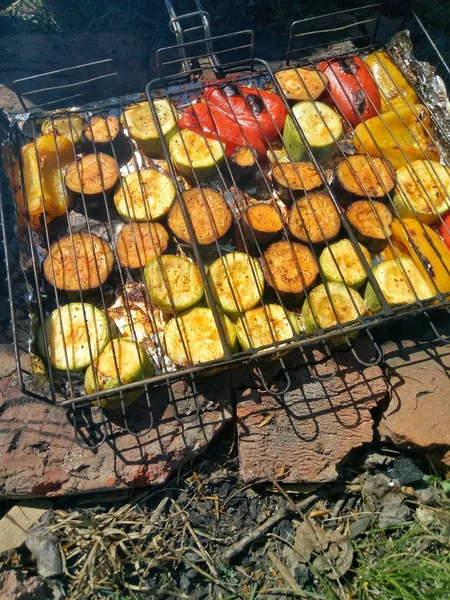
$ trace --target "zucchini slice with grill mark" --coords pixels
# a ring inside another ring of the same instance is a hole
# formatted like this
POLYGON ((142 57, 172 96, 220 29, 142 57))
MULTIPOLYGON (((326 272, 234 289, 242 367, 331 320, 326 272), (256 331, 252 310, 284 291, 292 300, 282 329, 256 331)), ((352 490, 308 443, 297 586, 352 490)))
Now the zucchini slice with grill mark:
POLYGON ((388 240, 392 233, 391 229, 391 225, 393 221, 393 215, 387 206, 381 202, 377 201, 359 200, 352 203, 346 210, 347 219, 354 230, 357 238, 364 245, 371 251, 381 250, 388 242, 388 240))
POLYGON ((283 228, 283 222, 279 212, 273 204, 265 202, 256 202, 248 207, 245 211, 240 221, 243 235, 248 245, 252 247, 255 245, 255 241, 262 245, 270 243, 275 238, 282 234, 283 228))
MULTIPOLYGON (((378 283, 386 301, 390 306, 395 306, 417 302, 417 298, 420 300, 424 300, 434 297, 435 293, 432 288, 429 282, 427 282, 411 258, 405 257, 399 257, 396 259, 388 260, 380 263, 374 267, 373 274, 378 283)), ((379 300, 370 282, 366 285, 365 296, 365 301, 370 311, 374 313, 379 312, 382 308, 379 300)))
POLYGON ((446 167, 435 161, 423 160, 418 160, 397 170, 397 184, 394 194, 394 203, 401 218, 411 218, 416 219, 428 225, 435 223, 439 220, 439 216, 450 210, 450 168, 446 167))
MULTIPOLYGON (((328 247, 324 249, 319 259, 320 268, 325 278, 331 282, 345 283, 351 287, 358 289, 364 284, 367 278, 367 273, 351 241, 347 239, 342 239, 332 244, 328 247)), ((367 249, 359 243, 360 249, 369 265, 371 264, 371 256, 367 249)))
POLYGON ((307 246, 293 242, 282 240, 271 245, 264 253, 262 262, 264 274, 268 284, 282 294, 302 294, 310 287, 314 284, 319 272, 316 260, 312 252, 307 246))
POLYGON ((41 135, 60 135, 70 140, 75 146, 81 142, 83 130, 84 122, 81 116, 77 114, 56 116, 52 118, 48 118, 43 121, 41 125, 41 135))
POLYGON ((264 276, 259 262, 255 259, 242 252, 232 252, 216 259, 210 266, 208 270, 208 279, 217 305, 227 314, 232 317, 236 317, 243 312, 255 307, 260 303, 264 290, 264 276))
POLYGON ((43 263, 43 269, 44 275, 49 284, 59 289, 67 292, 82 291, 92 291, 103 285, 111 273, 114 265, 114 256, 108 243, 97 235, 81 232, 77 232, 65 236, 53 243, 48 254, 43 263))
MULTIPOLYGON (((292 107, 292 112, 299 128, 303 131, 312 153, 319 162, 324 162, 333 156, 338 150, 338 142, 343 132, 340 116, 332 108, 321 102, 300 102, 292 107)), ((292 160, 297 161, 308 160, 308 155, 306 147, 290 115, 288 115, 285 122, 283 134, 283 140, 292 160)))
POLYGON ((289 214, 288 225, 291 234, 299 240, 303 242, 320 243, 335 238, 339 233, 341 226, 341 220, 338 212, 331 197, 326 192, 313 192, 297 201, 292 207, 289 214))
MULTIPOLYGON (((110 341, 110 325, 104 312, 89 303, 70 303, 54 311, 45 320, 44 324, 50 363, 52 367, 59 370, 80 371, 86 369, 89 365, 100 353, 110 341)), ((46 358, 44 335, 42 325, 38 332, 37 341, 39 353, 46 358)), ((111 331, 112 336, 116 331, 111 331)))
POLYGON ((187 258, 168 254, 150 260, 145 267, 145 279, 150 298, 153 304, 168 312, 181 312, 197 304, 203 298, 204 288, 200 272, 196 264, 187 258))
POLYGON ((218 175, 218 170, 223 166, 225 159, 224 150, 226 149, 224 144, 216 140, 209 139, 195 132, 186 129, 179 132, 172 137, 169 143, 169 148, 171 159, 176 169, 181 175, 191 179, 196 177, 202 179, 213 177, 218 175))
MULTIPOLYGON (((209 245, 222 238, 230 229, 232 222, 232 213, 230 208, 220 193, 208 188, 193 188, 183 192, 183 200, 191 219, 193 228, 198 242, 201 246, 209 245)), ((190 237, 180 204, 177 201, 172 207, 168 216, 168 226, 176 237, 180 240, 188 244, 192 243, 190 237)))
POLYGON ((298 320, 293 313, 276 304, 267 304, 263 307, 258 307, 245 312, 236 322, 236 329, 239 342, 243 350, 265 346, 278 342, 292 339, 295 335, 300 333, 300 328, 298 320))
POLYGON ((361 155, 354 155, 348 157, 338 165, 336 172, 337 179, 344 190, 351 195, 375 198, 382 198, 392 191, 395 185, 395 173, 392 167, 388 161, 378 157, 369 157, 361 155))
MULTIPOLYGON (((170 320, 164 330, 164 343, 167 355, 177 366, 184 367, 220 359, 224 357, 224 351, 213 313, 210 308, 196 307, 170 320)), ((237 339, 235 326, 225 315, 219 314, 228 345, 233 353, 237 350, 237 339)))
POLYGON ((72 192, 89 196, 96 196, 111 191, 116 185, 119 179, 119 172, 117 164, 114 158, 102 152, 95 154, 89 154, 70 164, 67 168, 64 181, 67 188, 72 192))
POLYGON ((315 100, 324 92, 328 83, 328 79, 326 75, 317 71, 303 68, 296 68, 292 69, 287 69, 274 74, 286 98, 290 100, 304 101, 315 100))
MULTIPOLYGON (((144 350, 135 341, 124 339, 115 339, 110 342, 88 368, 85 374, 84 384, 87 395, 102 391, 113 390, 120 386, 141 381, 154 375, 154 367, 144 350)), ((115 394, 97 400, 93 403, 105 409, 115 409, 120 408, 121 404, 120 394, 115 394)), ((123 393, 123 403, 128 405, 142 395, 143 388, 123 393)))
MULTIPOLYGON (((336 325, 357 320, 361 316, 365 315, 366 311, 366 307, 363 299, 357 291, 341 283, 329 282, 326 287, 323 283, 313 289, 304 303, 302 309, 302 324, 306 333, 311 334, 315 333, 318 329, 327 329, 336 325)), ((338 344, 345 341, 342 336, 337 336, 332 338, 333 344, 338 344)), ((355 334, 351 334, 347 337, 354 337, 355 334)))
MULTIPOLYGON (((149 103, 147 101, 138 103, 127 108, 121 116, 121 122, 123 127, 127 129, 130 137, 135 140, 141 150, 150 156, 155 155, 162 154, 163 150, 162 144, 157 129, 149 103)), ((157 99, 153 101, 165 140, 167 143, 178 129, 177 122, 177 113, 175 108, 168 100, 162 99, 157 99)))
POLYGON ((149 261, 157 255, 163 254, 167 249, 169 241, 169 236, 165 228, 159 223, 149 223, 134 222, 125 225, 121 231, 117 239, 117 252, 119 261, 122 266, 131 269, 143 268, 149 261))
POLYGON ((323 184, 322 180, 314 165, 310 162, 296 162, 292 163, 281 163, 273 168, 271 177, 274 187, 282 199, 290 203, 292 202, 292 199, 304 194, 304 193, 321 187, 323 184))
POLYGON ((126 220, 144 221, 151 220, 151 221, 160 219, 169 211, 176 197, 176 189, 169 175, 156 169, 150 168, 135 171, 122 178, 122 184, 116 191, 114 195, 114 201, 117 211, 122 218, 126 220))

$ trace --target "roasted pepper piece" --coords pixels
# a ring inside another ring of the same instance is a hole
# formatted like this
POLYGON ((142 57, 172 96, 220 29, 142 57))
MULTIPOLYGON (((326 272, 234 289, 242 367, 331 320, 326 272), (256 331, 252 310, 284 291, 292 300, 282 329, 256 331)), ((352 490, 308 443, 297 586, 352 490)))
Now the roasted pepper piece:
POLYGON ((428 158, 432 160, 439 160, 439 154, 428 133, 431 128, 431 119, 428 111, 422 104, 416 104, 411 109, 407 107, 395 111, 390 111, 359 124, 355 129, 354 143, 358 153, 381 156, 389 160, 393 167, 397 169, 408 164, 408 160, 413 161, 428 158))
POLYGON ((61 136, 45 135, 37 138, 35 142, 31 142, 23 147, 21 152, 22 158, 24 184, 29 215, 39 215, 45 213, 53 217, 60 216, 65 213, 67 204, 67 195, 64 185, 64 177, 61 170, 76 158, 71 141, 61 136))
POLYGON ((376 51, 368 56, 365 60, 378 86, 381 97, 381 112, 388 112, 397 109, 402 109, 411 105, 418 104, 420 101, 415 91, 408 83, 404 76, 385 51, 376 51))
POLYGON ((431 289, 436 291, 436 287, 443 294, 450 293, 450 251, 438 235, 429 227, 413 219, 404 219, 401 221, 395 219, 391 226, 392 232, 392 239, 398 241, 406 247, 411 257, 425 278, 432 281, 431 289))

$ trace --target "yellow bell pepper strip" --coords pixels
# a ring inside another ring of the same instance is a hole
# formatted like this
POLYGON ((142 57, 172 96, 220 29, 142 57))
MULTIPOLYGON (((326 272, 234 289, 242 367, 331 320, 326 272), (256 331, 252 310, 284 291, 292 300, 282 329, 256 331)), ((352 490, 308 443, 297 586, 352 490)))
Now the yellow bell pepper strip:
POLYGON ((428 158, 432 160, 439 160, 439 153, 428 133, 431 129, 431 119, 428 110, 422 104, 415 104, 412 111, 409 107, 395 111, 390 111, 361 123, 355 128, 354 143, 358 153, 385 157, 396 170, 415 160, 428 158))
POLYGON ((419 269, 426 280, 432 282, 431 289, 436 292, 436 288, 443 294, 450 293, 450 251, 437 233, 433 231, 430 227, 413 219, 403 219, 402 221, 395 219, 391 225, 392 233, 392 239, 399 242, 405 246, 414 262, 419 269))
POLYGON ((71 141, 61 136, 45 135, 38 137, 35 141, 25 145, 21 151, 23 174, 23 182, 25 190, 28 209, 30 215, 35 216, 45 213, 53 217, 65 214, 68 199, 64 184, 64 175, 61 171, 76 158, 71 141))
POLYGON ((381 112, 383 113, 398 109, 408 108, 408 106, 420 103, 419 97, 413 88, 409 84, 404 76, 389 56, 387 52, 383 51, 376 51, 369 55, 365 60, 379 89, 381 97, 381 112))

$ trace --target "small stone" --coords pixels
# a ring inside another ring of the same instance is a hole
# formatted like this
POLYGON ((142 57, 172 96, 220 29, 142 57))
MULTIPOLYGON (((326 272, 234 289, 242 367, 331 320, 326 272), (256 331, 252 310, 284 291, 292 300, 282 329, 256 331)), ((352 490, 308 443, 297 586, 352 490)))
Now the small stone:
POLYGON ((219 488, 217 494, 221 500, 227 497, 230 491, 231 487, 229 483, 228 482, 224 482, 219 488))
POLYGON ((355 539, 361 535, 369 528, 371 524, 373 519, 373 515, 363 515, 358 519, 350 523, 349 532, 351 539, 355 539))
POLYGON ((254 498, 250 500, 249 507, 249 512, 250 516, 253 521, 257 521, 259 513, 259 500, 258 498, 254 498))
POLYGON ((401 485, 409 485, 423 480, 424 474, 417 466, 414 461, 406 457, 398 457, 394 462, 392 469, 389 473, 392 478, 398 480, 401 485))
POLYGON ((273 530, 273 534, 274 533, 283 539, 289 542, 292 542, 294 535, 294 529, 290 521, 284 518, 273 530))
POLYGON ((306 565, 299 565, 295 567, 294 571, 294 575, 297 583, 301 588, 306 589, 312 585, 314 581, 313 575, 311 571, 306 565))

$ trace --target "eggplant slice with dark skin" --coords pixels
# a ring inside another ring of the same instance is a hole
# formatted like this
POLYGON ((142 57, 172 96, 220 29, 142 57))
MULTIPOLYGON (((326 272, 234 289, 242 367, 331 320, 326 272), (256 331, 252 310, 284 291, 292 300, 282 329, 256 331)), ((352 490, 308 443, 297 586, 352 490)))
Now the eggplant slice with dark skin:
POLYGON ((390 227, 393 221, 393 215, 387 206, 383 203, 378 201, 359 200, 352 203, 346 210, 346 216, 350 224, 354 230, 357 238, 369 251, 377 251, 383 249, 387 244, 392 232, 390 227))
POLYGON ((294 162, 292 163, 280 163, 273 168, 271 177, 275 189, 283 200, 288 203, 292 203, 292 199, 311 191, 320 188, 323 184, 321 177, 314 165, 310 162, 294 162))
POLYGON ((119 179, 119 172, 117 164, 114 158, 104 153, 100 152, 86 155, 68 166, 65 177, 65 184, 69 191, 87 196, 98 196, 103 193, 107 193, 113 190, 119 179))
POLYGON ((337 166, 336 173, 336 178, 342 189, 348 194, 349 198, 362 197, 368 197, 378 199, 384 198, 392 191, 395 185, 395 172, 388 161, 379 157, 371 157, 363 155, 353 155, 348 157, 337 166))
POLYGON ((303 242, 310 243, 323 243, 336 237, 339 233, 341 226, 341 220, 338 212, 331 197, 325 192, 313 192, 296 201, 289 212, 288 226, 291 233, 294 237, 303 242))
POLYGON ((94 145, 98 151, 114 156, 118 160, 123 161, 131 155, 131 146, 129 140, 124 134, 119 120, 116 116, 112 115, 105 116, 101 115, 93 116, 84 126, 83 133, 83 144, 87 152, 91 152, 94 145))
POLYGON ((131 269, 136 269, 145 267, 146 263, 156 256, 164 253, 167 249, 169 241, 169 236, 166 230, 160 223, 142 222, 132 222, 124 226, 117 239, 117 252, 119 261, 122 266, 131 269))
POLYGON ((279 211, 273 204, 265 202, 258 202, 250 205, 245 211, 240 221, 243 235, 246 241, 251 245, 255 245, 255 241, 262 245, 268 244, 283 232, 283 222, 279 211))

